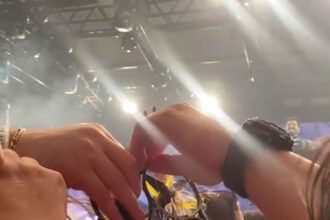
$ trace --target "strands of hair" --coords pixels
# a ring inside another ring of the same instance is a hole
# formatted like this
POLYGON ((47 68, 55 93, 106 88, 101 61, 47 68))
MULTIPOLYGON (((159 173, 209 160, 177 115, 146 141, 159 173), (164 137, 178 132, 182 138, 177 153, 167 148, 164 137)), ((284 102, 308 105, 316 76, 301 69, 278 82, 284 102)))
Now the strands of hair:
POLYGON ((308 208, 308 212, 311 220, 330 220, 330 137, 328 139, 324 141, 320 150, 314 159, 314 163, 311 167, 309 171, 307 185, 306 195, 308 208), (317 166, 319 168, 315 175, 313 172, 317 166), (318 192, 318 186, 321 189, 318 192), (320 162, 319 164, 316 162, 320 162))

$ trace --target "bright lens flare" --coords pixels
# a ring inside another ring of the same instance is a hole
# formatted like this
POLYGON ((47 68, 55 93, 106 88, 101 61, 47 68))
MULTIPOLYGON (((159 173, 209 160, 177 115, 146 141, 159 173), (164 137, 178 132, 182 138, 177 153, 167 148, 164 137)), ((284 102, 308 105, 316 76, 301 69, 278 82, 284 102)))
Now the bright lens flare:
POLYGON ((217 114, 220 110, 219 102, 215 96, 211 96, 206 94, 199 94, 198 96, 200 103, 200 108, 203 113, 209 115, 213 115, 217 114))
POLYGON ((133 114, 137 113, 138 109, 138 107, 136 103, 132 101, 125 101, 122 103, 122 107, 124 111, 125 112, 129 114, 133 114))

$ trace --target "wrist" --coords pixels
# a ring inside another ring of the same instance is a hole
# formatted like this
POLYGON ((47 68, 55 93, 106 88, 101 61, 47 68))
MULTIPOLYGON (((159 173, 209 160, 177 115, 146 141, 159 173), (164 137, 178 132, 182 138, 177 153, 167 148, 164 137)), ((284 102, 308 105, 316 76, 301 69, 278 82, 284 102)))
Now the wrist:
POLYGON ((242 197, 249 198, 245 190, 245 180, 246 170, 249 165, 263 159, 269 154, 269 150, 284 151, 290 151, 292 147, 293 142, 290 136, 282 129, 274 124, 258 119, 248 119, 243 125, 242 129, 237 134, 234 139, 230 142, 230 146, 223 167, 220 172, 225 185, 229 188, 234 191, 242 197))
POLYGON ((215 159, 216 164, 216 168, 217 172, 222 169, 223 166, 227 157, 230 145, 231 142, 235 135, 235 133, 234 132, 230 132, 224 129, 223 127, 219 126, 216 130, 215 134, 216 140, 214 141, 216 150, 216 155, 213 153, 214 156, 217 156, 216 161, 215 159))
POLYGON ((52 159, 44 156, 45 148, 50 149, 46 146, 52 143, 50 140, 45 140, 45 137, 50 134, 41 130, 27 130, 21 135, 20 139, 17 143, 16 145, 15 152, 21 157, 28 157, 32 158, 36 160, 43 166, 52 159))
MULTIPOLYGON (((31 157, 31 152, 30 154, 31 148, 31 143, 33 142, 34 136, 32 131, 28 131, 27 129, 20 137, 19 143, 18 141, 14 150, 16 153, 22 157, 25 156, 31 157)), ((13 131, 11 135, 14 135, 15 133, 15 131, 13 131)))

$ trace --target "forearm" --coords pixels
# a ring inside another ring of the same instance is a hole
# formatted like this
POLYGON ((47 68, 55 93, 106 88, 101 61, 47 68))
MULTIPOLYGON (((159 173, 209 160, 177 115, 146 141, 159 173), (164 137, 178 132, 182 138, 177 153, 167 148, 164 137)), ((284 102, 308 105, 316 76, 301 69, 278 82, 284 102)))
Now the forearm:
POLYGON ((3 220, 15 220, 19 219, 30 220, 46 220, 44 219, 51 220, 65 220, 66 218, 66 214, 64 213, 51 213, 51 211, 52 207, 50 207, 48 211, 45 211, 45 213, 39 213, 35 210, 30 211, 26 212, 23 213, 21 210, 16 210, 10 213, 6 211, 1 213, 0 215, 0 219, 3 220))
POLYGON ((245 188, 251 200, 255 202, 268 218, 272 220, 295 219, 305 220, 309 219, 307 210, 306 199, 305 200, 308 172, 311 165, 311 162, 293 153, 285 152, 270 152, 270 153, 248 165, 245 175, 245 188))
MULTIPOLYGON (((40 148, 39 150, 39 145, 41 145, 45 148, 49 143, 49 141, 45 140, 45 137, 49 137, 52 133, 47 130, 44 130, 41 129, 37 130, 24 130, 24 131, 20 136, 12 150, 14 150, 19 156, 24 157, 31 157, 39 161, 39 155, 40 148)), ((17 129, 11 129, 10 132, 10 140, 13 140, 12 139, 17 132, 17 129)))
POLYGON ((31 220, 46 220, 44 219, 51 220, 65 220, 66 218, 66 211, 67 210, 63 209, 63 212, 58 213, 53 211, 54 207, 49 207, 49 209, 42 211, 34 209, 24 210, 24 208, 17 207, 17 209, 10 211, 6 210, 2 210, 0 214, 0 219, 3 220, 14 220, 18 219, 31 220))

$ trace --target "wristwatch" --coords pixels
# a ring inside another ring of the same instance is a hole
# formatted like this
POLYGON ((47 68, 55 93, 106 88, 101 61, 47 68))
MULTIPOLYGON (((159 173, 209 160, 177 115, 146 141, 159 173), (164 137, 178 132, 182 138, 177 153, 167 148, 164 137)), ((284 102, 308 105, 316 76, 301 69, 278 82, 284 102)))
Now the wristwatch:
POLYGON ((249 198, 245 191, 244 184, 244 179, 245 169, 249 162, 260 155, 265 149, 272 149, 284 151, 292 151, 293 141, 290 135, 286 133, 286 131, 274 124, 255 118, 247 120, 243 125, 241 130, 238 132, 229 145, 228 152, 223 166, 220 172, 222 179, 224 182, 225 186, 244 198, 249 198))

